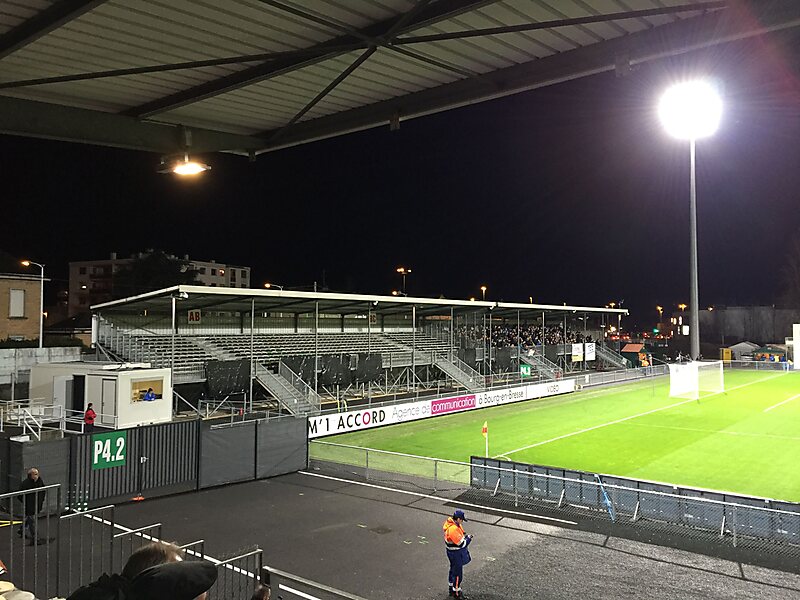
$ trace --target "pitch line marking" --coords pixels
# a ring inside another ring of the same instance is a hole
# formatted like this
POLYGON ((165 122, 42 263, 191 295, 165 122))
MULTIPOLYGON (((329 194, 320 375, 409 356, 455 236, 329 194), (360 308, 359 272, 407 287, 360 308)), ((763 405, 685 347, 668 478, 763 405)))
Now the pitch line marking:
POLYGON ((800 398, 800 394, 791 397, 785 400, 767 408, 762 412, 766 412, 764 413, 771 411, 771 410, 789 402, 798 398, 800 398))
MULTIPOLYGON (((686 404, 692 402, 696 402, 695 398, 684 401, 623 418, 559 436, 530 445, 510 451, 505 452, 505 455, 509 455, 556 441, 584 433, 644 416, 686 404)), ((784 376, 786 373, 779 374, 754 381, 730 388, 722 392, 716 392, 702 397, 703 400, 731 391, 778 377, 784 376)), ((494 457, 498 458, 499 455, 494 457)))
POLYGON ((792 441, 799 441, 800 437, 794 436, 787 436, 772 434, 768 434, 741 432, 722 430, 710 430, 698 428, 682 427, 662 425, 644 424, 638 424, 630 423, 627 425, 633 425, 638 427, 657 428, 684 431, 689 431, 702 433, 719 434, 750 437, 765 438, 780 439, 792 441))
MULTIPOLYGON (((366 483, 305 471, 299 471, 300 474, 372 488, 387 491, 410 495, 420 498, 430 499, 445 502, 453 502, 453 500, 439 496, 430 495, 366 483)), ((487 507, 477 504, 471 503, 459 502, 459 506, 464 506, 479 509, 489 510, 493 512, 499 512, 511 515, 516 515, 536 518, 569 525, 577 525, 576 522, 540 515, 491 507, 487 507)))

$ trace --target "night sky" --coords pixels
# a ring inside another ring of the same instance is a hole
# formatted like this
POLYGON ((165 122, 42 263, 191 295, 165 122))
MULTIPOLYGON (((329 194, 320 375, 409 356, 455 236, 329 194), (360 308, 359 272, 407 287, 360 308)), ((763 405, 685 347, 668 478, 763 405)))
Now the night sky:
POLYGON ((782 250, 800 233, 800 34, 725 45, 682 57, 641 66, 624 78, 604 74, 403 123, 396 133, 385 127, 260 156, 254 164, 239 156, 206 156, 214 170, 191 182, 156 173, 158 155, 0 135, 5 221, 0 251, 46 263, 57 287, 66 288, 68 261, 105 258, 114 250, 122 257, 147 248, 253 267, 253 285, 269 280, 290 287, 324 282, 330 290, 385 294, 400 287, 397 265, 410 266, 409 295, 459 297, 480 296, 479 285, 488 285, 487 300, 598 305, 622 299, 642 328, 656 322, 656 303, 669 308, 688 299, 688 144, 666 137, 654 113, 659 96, 668 83, 692 73, 713 74, 724 90, 725 114, 718 134, 698 143, 698 207, 701 304, 774 304, 781 289, 782 250))

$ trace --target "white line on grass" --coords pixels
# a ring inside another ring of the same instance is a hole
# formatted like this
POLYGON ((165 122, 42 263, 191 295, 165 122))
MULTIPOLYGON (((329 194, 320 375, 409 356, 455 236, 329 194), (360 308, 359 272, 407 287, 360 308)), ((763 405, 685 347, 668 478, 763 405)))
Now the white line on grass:
MULTIPOLYGON (((298 472, 304 475, 352 484, 392 492, 445 502, 453 502, 453 500, 444 497, 425 494, 360 482, 348 479, 304 471, 298 472)), ((467 507, 508 514, 536 518, 569 525, 577 525, 576 522, 524 512, 495 508, 472 503, 466 503, 458 501, 460 507, 467 507)))
POLYGON ((785 400, 767 408, 762 412, 767 412, 771 411, 771 410, 789 402, 798 398, 800 398, 800 394, 791 397, 785 400))
POLYGON ((630 423, 627 425, 632 425, 638 427, 656 428, 703 433, 720 434, 750 437, 778 439, 793 441, 799 441, 800 437, 758 433, 729 431, 727 430, 712 430, 697 428, 684 427, 649 424, 643 423, 641 424, 630 423))
MULTIPOLYGON (((697 402, 693 398, 663 407, 644 412, 573 432, 559 436, 520 448, 510 451, 506 451, 503 455, 509 455, 546 444, 563 439, 626 421, 686 404, 692 402, 697 402)), ((752 385, 757 383, 761 383, 772 378, 784 376, 786 372, 740 385, 721 392, 717 392, 704 396, 702 400, 731 391, 752 385)), ((493 457, 498 459, 498 456, 493 457)))

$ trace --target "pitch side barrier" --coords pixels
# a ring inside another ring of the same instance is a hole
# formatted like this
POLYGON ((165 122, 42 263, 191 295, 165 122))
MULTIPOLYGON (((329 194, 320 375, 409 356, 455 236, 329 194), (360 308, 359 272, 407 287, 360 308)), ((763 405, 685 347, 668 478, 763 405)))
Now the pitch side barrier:
POLYGON ((775 552, 795 557, 800 556, 800 504, 667 484, 476 456, 471 456, 470 485, 475 492, 486 494, 499 504, 512 503, 516 507, 549 507, 579 518, 591 517, 613 521, 616 525, 659 530, 671 537, 676 535, 715 544, 749 549, 758 552, 775 552))
POLYGON ((405 402, 392 401, 343 412, 336 412, 308 417, 308 435, 310 439, 401 423, 459 412, 571 393, 581 388, 613 384, 666 375, 667 369, 663 365, 656 367, 636 368, 609 372, 581 374, 575 377, 535 384, 524 384, 492 389, 482 392, 447 396, 433 395, 428 398, 405 402))
POLYGON ((575 392, 576 387, 574 379, 558 381, 513 387, 483 392, 436 398, 381 407, 366 408, 340 413, 308 417, 308 435, 309 439, 389 425, 511 403, 575 392))

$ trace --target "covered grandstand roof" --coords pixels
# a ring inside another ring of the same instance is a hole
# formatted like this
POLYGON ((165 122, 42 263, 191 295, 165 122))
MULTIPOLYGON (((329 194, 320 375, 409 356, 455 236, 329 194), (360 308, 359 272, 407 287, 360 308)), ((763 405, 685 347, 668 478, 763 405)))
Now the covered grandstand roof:
POLYGON ((412 306, 417 307, 417 315, 449 313, 451 308, 455 311, 491 310, 495 316, 516 316, 518 312, 558 314, 575 313, 603 313, 628 315, 627 309, 612 309, 601 307, 495 302, 354 294, 263 289, 214 288, 201 286, 180 285, 132 297, 95 305, 90 308, 95 312, 170 311, 173 297, 184 300, 192 309, 241 312, 249 312, 253 303, 257 312, 283 312, 303 314, 315 312, 317 305, 320 313, 347 314, 363 314, 369 309, 376 314, 395 314, 410 311, 412 306))
POLYGON ((633 65, 721 43, 795 27, 800 23, 800 3, 795 0, 310 0, 230 0, 220 3, 185 0, 13 0, 0 4, 0 132, 151 151, 161 153, 227 151, 255 154, 382 125, 400 126, 400 121, 605 71, 627 72, 633 65))

